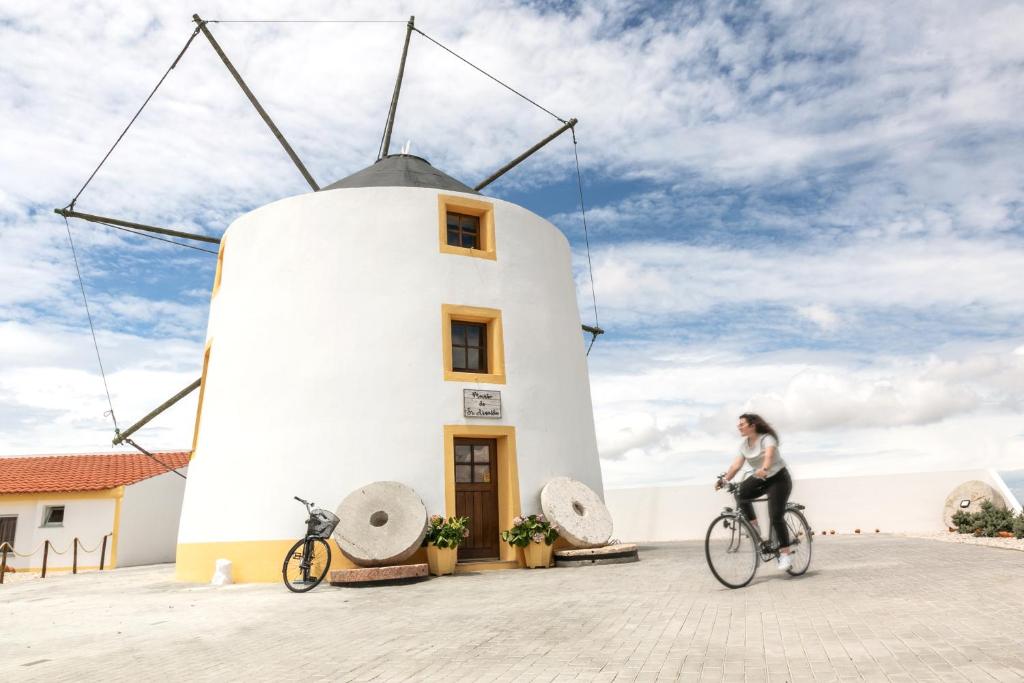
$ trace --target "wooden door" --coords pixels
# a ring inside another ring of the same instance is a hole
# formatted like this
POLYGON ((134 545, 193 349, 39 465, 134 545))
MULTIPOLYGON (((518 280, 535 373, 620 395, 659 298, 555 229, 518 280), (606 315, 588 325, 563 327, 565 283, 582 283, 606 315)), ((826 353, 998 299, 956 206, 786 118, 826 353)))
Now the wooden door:
POLYGON ((5 542, 13 547, 14 545, 17 522, 17 516, 4 516, 0 518, 0 546, 5 542))
POLYGON ((470 535, 459 548, 459 560, 474 559, 498 559, 500 542, 498 522, 497 451, 496 439, 478 439, 456 438, 454 442, 456 515, 469 517, 470 535))

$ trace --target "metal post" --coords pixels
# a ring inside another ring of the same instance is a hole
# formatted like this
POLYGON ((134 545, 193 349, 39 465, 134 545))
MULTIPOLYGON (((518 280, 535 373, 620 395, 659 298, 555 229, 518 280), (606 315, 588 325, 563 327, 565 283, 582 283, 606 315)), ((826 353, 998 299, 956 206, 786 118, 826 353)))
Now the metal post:
POLYGON ((2 551, 2 559, 0 559, 0 584, 4 584, 4 578, 6 573, 7 567, 8 545, 4 543, 2 551))
POLYGON ((102 540, 101 556, 99 570, 103 572, 105 564, 105 559, 107 540, 107 535, 105 535, 102 540))
POLYGON ((551 134, 505 165, 475 187, 474 190, 479 191, 496 180, 530 156, 564 132, 574 127, 579 121, 575 118, 571 118, 568 122, 551 134))
POLYGON ((414 21, 415 17, 411 15, 407 25, 407 32, 405 38, 398 75, 396 81, 390 106, 380 153, 378 159, 384 158, 388 155, 397 106, 407 57, 411 34, 415 27, 414 21))
POLYGON ((195 13, 193 19, 210 43, 229 71, 294 163, 307 182, 314 191, 320 191, 319 186, 299 158, 242 78, 213 36, 207 27, 207 22, 202 19, 195 13))
POLYGON ((48 552, 50 543, 47 539, 44 543, 44 553, 43 557, 41 579, 46 577, 47 564, 48 558, 48 552))
POLYGON ((77 574, 78 552, 78 539, 79 538, 75 537, 73 543, 73 574, 77 574))
POLYGON ((65 209, 54 209, 54 212, 66 218, 76 218, 96 223, 113 225, 136 230, 155 233, 215 244, 219 244, 221 239, 212 237, 163 228, 101 216, 83 213, 63 208, 65 209))
POLYGON ((187 387, 163 403, 127 429, 118 433, 111 443, 114 445, 119 445, 136 431, 145 425, 157 416, 199 387, 201 383, 201 378, 198 378, 187 387))

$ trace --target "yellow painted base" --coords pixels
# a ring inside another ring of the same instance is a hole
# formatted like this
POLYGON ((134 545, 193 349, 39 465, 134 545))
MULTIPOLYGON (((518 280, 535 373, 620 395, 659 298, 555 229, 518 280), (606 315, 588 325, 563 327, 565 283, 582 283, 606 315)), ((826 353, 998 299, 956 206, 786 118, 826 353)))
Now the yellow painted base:
POLYGON ((548 568, 551 564, 553 553, 553 546, 545 543, 535 543, 531 542, 526 547, 521 549, 524 565, 528 568, 548 568))
MULTIPOLYGON (((232 580, 236 583, 268 583, 282 581, 282 568, 285 554, 298 539, 282 540, 181 544, 177 545, 176 579, 183 582, 208 583, 213 576, 216 559, 226 559, 232 561, 232 580)), ((356 568, 357 566, 342 554, 332 538, 329 542, 332 553, 331 570, 356 568)), ((427 561, 425 549, 420 548, 409 558, 400 564, 419 564, 427 561)))
POLYGON ((455 569, 455 574, 471 573, 483 571, 488 571, 514 569, 520 568, 519 562, 515 560, 504 561, 500 560, 492 561, 461 562, 456 564, 455 569))
POLYGON ((454 574, 455 567, 457 559, 457 548, 439 548, 432 545, 427 545, 427 560, 430 574, 438 576, 454 574))

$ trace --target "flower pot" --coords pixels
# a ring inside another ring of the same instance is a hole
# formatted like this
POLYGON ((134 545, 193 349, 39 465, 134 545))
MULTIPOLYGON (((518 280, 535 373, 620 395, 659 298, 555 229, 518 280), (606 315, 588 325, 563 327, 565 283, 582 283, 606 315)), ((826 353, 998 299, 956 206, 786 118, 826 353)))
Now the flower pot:
POLYGON ((1000 531, 996 533, 999 535, 998 536, 1002 538, 1013 538, 1014 534, 1012 532, 1008 531, 1000 531))
POLYGON ((439 548, 433 545, 427 545, 427 556, 429 572, 433 575, 437 576, 454 574, 454 571, 457 560, 457 548, 439 548))
POLYGON ((546 568, 550 566, 553 552, 552 546, 542 542, 538 543, 532 542, 522 549, 524 565, 528 568, 546 568))

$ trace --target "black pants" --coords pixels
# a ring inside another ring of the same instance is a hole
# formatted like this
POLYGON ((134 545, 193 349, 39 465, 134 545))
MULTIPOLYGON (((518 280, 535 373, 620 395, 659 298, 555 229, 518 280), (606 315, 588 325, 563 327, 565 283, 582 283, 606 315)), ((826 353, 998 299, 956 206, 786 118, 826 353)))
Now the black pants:
POLYGON ((762 497, 767 493, 770 520, 780 547, 785 549, 790 543, 789 533, 784 518, 785 508, 792 490, 792 481, 787 469, 783 468, 776 474, 766 479, 750 476, 741 483, 740 488, 741 509, 749 520, 755 519, 754 508, 750 500, 762 497))

